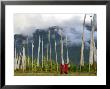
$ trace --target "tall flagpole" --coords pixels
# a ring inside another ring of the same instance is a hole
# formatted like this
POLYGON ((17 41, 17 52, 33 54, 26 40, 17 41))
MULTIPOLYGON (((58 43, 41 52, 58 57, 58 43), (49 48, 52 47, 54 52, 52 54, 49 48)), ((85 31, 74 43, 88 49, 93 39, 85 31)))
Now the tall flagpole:
MULTIPOLYGON (((94 55, 94 62, 97 62, 97 50, 95 46, 95 41, 94 44, 94 53, 93 51, 94 55)), ((94 16, 94 26, 96 22, 96 13, 94 16)), ((95 28, 94 29, 95 31, 95 28)))
POLYGON ((94 44, 94 53, 93 51, 94 55, 94 61, 97 62, 97 50, 95 46, 95 41, 94 44))
MULTIPOLYGON (((56 39, 55 38, 57 37, 54 37, 55 41, 55 53, 56 57, 55 55, 56 59, 57 71, 58 73, 58 66, 57 55, 56 43, 56 39)), ((55 36, 55 33, 54 34, 55 36)))
POLYGON ((81 72, 81 67, 84 66, 84 52, 83 54, 84 50, 84 27, 85 25, 86 13, 84 17, 83 28, 82 39, 82 43, 81 52, 80 65, 80 70, 81 72))
MULTIPOLYGON (((89 61, 89 73, 90 71, 90 67, 93 63, 93 39, 92 41, 93 32, 91 30, 91 37, 90 44, 90 48, 89 61)), ((93 29, 93 23, 91 19, 91 26, 93 29)))
POLYGON ((62 31, 60 29, 61 39, 61 55, 62 65, 64 65, 63 53, 63 44, 62 35, 62 31))
POLYGON ((33 40, 32 42, 32 72, 33 70, 33 47, 34 49, 33 40))
POLYGON ((25 47, 23 47, 23 55, 22 59, 23 63, 23 73, 26 68, 26 62, 25 51, 25 47))
POLYGON ((94 57, 93 59, 94 51, 94 28, 95 30, 94 23, 94 15, 93 18, 93 22, 91 19, 91 23, 92 29, 91 34, 90 47, 89 62, 89 73, 90 71, 90 66, 94 65, 93 64, 93 61, 94 57))
POLYGON ((42 37, 42 69, 43 67, 43 35, 42 37))
POLYGON ((49 58, 48 51, 49 53, 49 49, 50 39, 50 31, 48 34, 48 38, 47 49, 47 62, 49 58))
POLYGON ((48 42, 47 44, 47 62, 48 60, 48 42))
POLYGON ((66 37, 66 42, 67 54, 67 64, 69 64, 69 59, 68 52, 67 41, 67 34, 66 37))
POLYGON ((27 38, 27 54, 28 66, 29 68, 29 53, 28 46, 29 48, 28 43, 28 35, 27 38))
POLYGON ((37 62, 37 67, 39 67, 39 60, 40 48, 40 41, 41 43, 40 34, 39 36, 39 40, 38 51, 37 62))
POLYGON ((50 62, 51 72, 52 70, 52 64, 51 53, 51 47, 50 36, 50 29, 49 32, 49 38, 50 50, 50 62))

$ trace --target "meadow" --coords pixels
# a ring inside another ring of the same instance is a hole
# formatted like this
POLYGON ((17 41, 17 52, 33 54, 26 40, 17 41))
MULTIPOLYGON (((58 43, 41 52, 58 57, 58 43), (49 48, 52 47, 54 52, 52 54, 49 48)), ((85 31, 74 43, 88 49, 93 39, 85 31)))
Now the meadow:
POLYGON ((97 66, 95 62, 91 67, 89 72, 89 64, 85 63, 87 64, 83 64, 85 65, 81 67, 81 68, 80 70, 80 65, 76 64, 73 64, 71 61, 70 64, 68 66, 68 74, 63 73, 62 75, 60 72, 60 64, 57 65, 55 61, 54 60, 50 61, 52 60, 48 60, 48 62, 45 58, 43 61, 43 67, 41 63, 40 62, 39 66, 37 66, 37 62, 35 59, 33 62, 33 66, 32 63, 31 59, 29 60, 27 60, 26 63, 27 64, 25 69, 24 70, 21 68, 14 70, 14 75, 17 76, 96 76, 97 74, 97 66), (51 63, 52 62, 52 65, 50 65, 51 63))

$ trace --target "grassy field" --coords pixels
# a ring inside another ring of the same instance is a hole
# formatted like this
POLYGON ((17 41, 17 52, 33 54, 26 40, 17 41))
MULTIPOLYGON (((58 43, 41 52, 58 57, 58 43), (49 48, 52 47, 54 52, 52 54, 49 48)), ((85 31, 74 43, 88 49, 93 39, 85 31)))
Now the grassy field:
MULTIPOLYGON (((89 64, 85 64, 83 67, 82 66, 80 71, 80 65, 77 65, 72 63, 68 64, 70 65, 68 68, 68 74, 60 74, 60 65, 58 65, 58 69, 57 71, 57 66, 55 62, 53 60, 52 63, 52 69, 50 63, 51 62, 44 60, 44 64, 43 69, 41 64, 38 68, 35 61, 33 64, 33 68, 32 69, 32 65, 27 66, 25 70, 21 69, 18 69, 14 70, 14 75, 17 76, 96 76, 97 74, 96 75, 97 71, 97 65, 95 64, 92 66, 90 66, 91 68, 89 73, 89 64)), ((31 65, 31 62, 30 63, 31 65)))
POLYGON ((98 74, 95 73, 83 72, 79 73, 81 72, 74 72, 66 74, 54 73, 55 72, 45 73, 23 73, 15 72, 14 75, 17 76, 96 76, 98 74))

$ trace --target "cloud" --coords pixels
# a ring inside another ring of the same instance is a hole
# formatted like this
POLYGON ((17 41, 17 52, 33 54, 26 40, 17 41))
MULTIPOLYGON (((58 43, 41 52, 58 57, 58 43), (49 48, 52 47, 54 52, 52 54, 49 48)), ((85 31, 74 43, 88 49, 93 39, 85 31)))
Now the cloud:
MULTIPOLYGON (((32 35, 33 31, 34 33, 36 29, 40 29, 47 30, 47 28, 51 26, 55 26, 55 25, 63 28, 63 35, 65 38, 67 34, 68 40, 68 45, 81 45, 82 30, 83 26, 84 16, 86 14, 21 14, 19 13, 14 15, 14 33, 16 34, 31 35, 32 35)), ((85 34, 84 38, 85 42, 85 46, 89 47, 88 43, 89 45, 88 41, 90 41, 90 34, 91 34, 90 30, 88 30, 85 26, 84 34, 85 34)), ((91 20, 90 14, 89 13, 86 17, 86 23, 89 24, 90 24, 91 20)), ((97 32, 95 32, 94 35, 95 40, 97 40, 97 32)))
MULTIPOLYGON (((34 32, 35 30, 35 28, 48 28, 50 26, 54 25, 58 25, 62 26, 63 24, 63 26, 67 24, 69 22, 67 21, 74 20, 72 21, 76 23, 73 23, 76 24, 80 23, 76 20, 74 19, 79 18, 80 21, 83 20, 84 16, 84 14, 29 14, 17 13, 15 14, 14 15, 14 33, 17 34, 15 33, 20 34, 30 34, 34 32)), ((74 24, 72 23, 69 25, 73 25, 74 24)))
MULTIPOLYGON (((67 28, 69 29, 66 28, 63 33, 63 35, 65 38, 64 43, 66 43, 66 35, 68 39, 67 45, 69 46, 73 46, 71 45, 77 46, 81 45, 82 39, 82 27, 78 29, 80 29, 79 31, 77 28, 77 26, 73 28, 67 28)), ((89 44, 91 35, 91 31, 89 29, 88 31, 86 27, 84 30, 84 37, 85 47, 89 47, 89 44)), ((94 35, 94 39, 97 40, 97 33, 95 30, 94 35)))

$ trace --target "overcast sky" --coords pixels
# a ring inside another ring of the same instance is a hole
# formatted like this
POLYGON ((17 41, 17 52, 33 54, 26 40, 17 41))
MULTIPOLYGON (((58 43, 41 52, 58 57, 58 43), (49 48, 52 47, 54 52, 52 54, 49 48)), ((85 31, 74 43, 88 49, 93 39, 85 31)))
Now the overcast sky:
MULTIPOLYGON (((56 25, 64 28, 64 34, 62 35, 67 35, 69 40, 70 40, 71 45, 72 44, 76 44, 76 45, 81 43, 82 27, 83 27, 84 15, 86 14, 23 14, 19 13, 17 14, 18 13, 14 14, 14 34, 19 34, 28 35, 26 34, 31 35, 36 29, 40 29, 38 28, 42 29, 42 28, 46 30, 46 28, 51 27, 49 26, 54 26, 56 25)), ((85 42, 88 42, 90 39, 90 31, 88 31, 85 27, 85 42)), ((86 15, 86 19, 85 23, 89 23, 90 25, 91 19, 90 15, 94 15, 92 14, 88 14, 86 15)), ((97 37, 97 32, 95 32, 95 40, 97 37)), ((87 44, 88 46, 88 43, 87 44)))
MULTIPOLYGON (((17 34, 15 33, 20 34, 26 34, 34 32, 35 28, 49 28, 47 27, 54 25, 52 26, 56 25, 61 26, 63 25, 64 26, 68 25, 67 23, 71 21, 73 21, 72 23, 69 23, 71 26, 73 23, 74 22, 74 24, 80 24, 81 25, 83 21, 84 17, 84 14, 15 14, 14 17, 14 33, 17 34), (76 23, 75 23, 74 21, 76 21, 76 23)), ((90 22, 90 15, 87 15, 86 20, 86 22, 90 22)))

